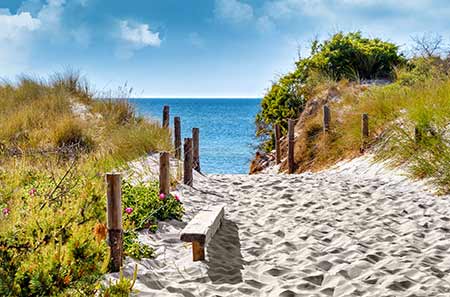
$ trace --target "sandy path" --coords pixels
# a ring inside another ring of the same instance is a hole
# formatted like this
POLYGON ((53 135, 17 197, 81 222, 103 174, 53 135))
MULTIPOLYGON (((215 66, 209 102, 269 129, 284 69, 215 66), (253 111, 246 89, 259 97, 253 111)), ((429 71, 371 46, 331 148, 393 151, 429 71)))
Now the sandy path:
MULTIPOLYGON (((366 158, 360 158, 337 168, 314 174, 290 175, 215 175, 204 177, 197 176, 195 189, 180 188, 182 198, 187 210, 186 222, 200 209, 210 204, 227 202, 225 222, 207 249, 207 260, 203 262, 191 262, 191 247, 179 241, 179 233, 185 224, 177 222, 161 223, 161 228, 156 235, 142 234, 141 239, 158 248, 157 259, 139 261, 139 276, 135 288, 140 291, 139 296, 409 296, 450 296, 450 207, 448 197, 437 197, 425 191, 424 187, 379 166, 370 166, 366 158)), ((126 272, 130 272, 134 264, 127 258, 126 272)))

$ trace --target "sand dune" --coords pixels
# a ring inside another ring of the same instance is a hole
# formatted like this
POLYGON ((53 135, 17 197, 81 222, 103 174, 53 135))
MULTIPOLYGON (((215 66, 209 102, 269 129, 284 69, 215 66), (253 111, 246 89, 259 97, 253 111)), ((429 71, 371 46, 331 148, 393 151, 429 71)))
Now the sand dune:
MULTIPOLYGON (((204 177, 197 175, 194 190, 181 186, 179 190, 187 211, 184 222, 162 222, 157 234, 142 233, 140 239, 158 248, 156 259, 140 261, 136 287, 141 296, 450 296, 450 208, 448 196, 438 197, 426 191, 425 187, 379 165, 371 165, 369 158, 363 157, 322 172, 297 175, 212 175, 204 177), (207 260, 203 262, 192 262, 191 247, 179 240, 179 233, 193 215, 208 205, 226 202, 227 206, 223 225, 207 248, 207 260)), ((131 273, 134 261, 127 259, 125 272, 131 273)))

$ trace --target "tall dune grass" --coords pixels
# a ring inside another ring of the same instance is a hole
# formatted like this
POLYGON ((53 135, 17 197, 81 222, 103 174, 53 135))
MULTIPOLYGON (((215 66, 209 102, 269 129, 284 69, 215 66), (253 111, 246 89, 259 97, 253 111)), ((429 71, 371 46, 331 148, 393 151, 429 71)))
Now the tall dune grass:
POLYGON ((72 72, 68 74, 57 74, 47 79, 23 77, 16 82, 4 82, 0 84, 0 204, 0 296, 93 296, 98 290, 97 285, 101 275, 107 271, 109 257, 106 245, 98 231, 105 220, 104 173, 119 166, 123 167, 129 161, 157 150, 171 150, 170 133, 167 129, 162 129, 159 124, 137 116, 132 106, 123 100, 96 100, 86 82, 72 72))
MULTIPOLYGON (((450 192, 450 78, 442 75, 433 75, 414 80, 404 85, 402 79, 390 85, 366 87, 344 81, 334 83, 332 87, 338 90, 341 98, 339 102, 330 103, 332 114, 332 130, 327 134, 322 133, 322 116, 320 112, 314 117, 306 122, 303 128, 303 132, 296 144, 296 161, 301 170, 314 169, 320 169, 345 158, 359 155, 362 143, 361 134, 361 117, 362 113, 368 113, 370 131, 369 144, 376 153, 377 158, 381 160, 388 160, 394 165, 405 164, 413 178, 427 178, 436 185, 441 192, 446 193, 450 192), (416 141, 416 129, 420 132, 421 137, 420 141, 416 141)), ((398 73, 404 77, 405 73, 398 73)))

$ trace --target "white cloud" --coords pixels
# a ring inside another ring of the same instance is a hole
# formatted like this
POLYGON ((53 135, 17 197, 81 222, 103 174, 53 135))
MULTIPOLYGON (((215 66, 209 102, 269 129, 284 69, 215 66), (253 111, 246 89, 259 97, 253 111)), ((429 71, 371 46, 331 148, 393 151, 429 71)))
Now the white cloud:
POLYGON ((254 17, 254 14, 252 6, 246 3, 235 0, 215 0, 215 6, 214 13, 217 18, 222 21, 228 22, 232 24, 238 24, 251 21, 254 17))
POLYGON ((161 45, 160 32, 152 32, 148 24, 137 23, 133 23, 126 20, 120 20, 119 23, 119 37, 122 43, 117 53, 119 57, 126 58, 130 58, 134 53, 134 51, 147 47, 158 47, 161 45))
POLYGON ((42 7, 37 16, 45 25, 42 29, 55 33, 59 33, 61 29, 62 18, 64 10, 65 0, 48 0, 46 4, 42 7))
POLYGON ((70 31, 70 35, 72 36, 76 43, 85 48, 89 47, 89 46, 91 42, 91 35, 90 31, 88 27, 84 25, 82 25, 77 28, 70 31))
POLYGON ((260 17, 256 20, 256 24, 259 31, 263 33, 271 32, 275 29, 275 25, 273 21, 267 16, 266 17, 265 15, 260 17))
MULTIPOLYGON (((25 0, 15 14, 11 14, 10 10, 0 8, 0 75, 9 75, 28 70, 29 62, 29 57, 32 52, 34 45, 38 42, 43 41, 47 42, 72 41, 85 47, 89 44, 90 37, 89 28, 83 25, 71 28, 65 23, 65 14, 66 0, 25 0)), ((82 6, 87 4, 87 0, 78 0, 77 5, 82 6)))
POLYGON ((11 75, 17 72, 23 71, 26 64, 27 57, 29 53, 29 49, 28 44, 32 37, 32 33, 38 30, 41 26, 41 22, 39 19, 33 18, 31 14, 27 12, 22 12, 12 15, 8 9, 0 9, 0 68, 3 75, 6 74, 11 75))
POLYGON ((124 21, 120 21, 119 25, 120 27, 120 35, 122 40, 126 41, 139 48, 148 46, 159 47, 161 43, 161 40, 159 36, 159 32, 152 32, 148 24, 131 24, 126 20, 124 21))
POLYGON ((188 42, 193 46, 197 48, 204 48, 205 46, 205 40, 201 37, 199 33, 195 32, 193 32, 188 35, 188 42))
POLYGON ((40 28, 41 24, 40 20, 32 17, 30 13, 23 12, 19 14, 11 15, 9 11, 4 9, 0 11, 0 39, 4 41, 17 41, 22 39, 22 35, 36 30, 40 28))

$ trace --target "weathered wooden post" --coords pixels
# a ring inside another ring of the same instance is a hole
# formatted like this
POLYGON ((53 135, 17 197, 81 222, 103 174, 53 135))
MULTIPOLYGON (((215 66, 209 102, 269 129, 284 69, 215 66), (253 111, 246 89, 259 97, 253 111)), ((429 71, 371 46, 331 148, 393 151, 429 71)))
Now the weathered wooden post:
POLYGON ((121 193, 121 174, 111 173, 106 174, 107 192, 107 217, 108 239, 108 244, 110 247, 110 255, 111 259, 110 266, 112 272, 118 272, 122 266, 123 252, 123 239, 122 216, 121 193))
POLYGON ((169 127, 170 115, 170 107, 166 105, 163 108, 163 128, 167 128, 169 127))
POLYGON ((198 172, 200 172, 200 167, 199 140, 199 128, 194 128, 192 129, 193 149, 193 169, 197 171, 198 172))
POLYGON ((365 148, 367 144, 367 141, 369 137, 369 117, 367 113, 363 113, 361 117, 361 126, 362 144, 362 149, 366 149, 365 148))
POLYGON ((193 177, 192 166, 193 162, 192 145, 192 138, 185 138, 184 141, 184 184, 191 186, 193 185, 193 177))
POLYGON ((328 132, 330 128, 330 123, 331 119, 330 108, 329 109, 328 105, 324 105, 323 108, 323 130, 324 132, 328 132))
POLYGON ((369 137, 369 117, 367 113, 363 113, 361 117, 361 126, 362 138, 365 139, 369 137))
POLYGON ((422 141, 423 134, 422 136, 422 129, 417 126, 416 125, 414 129, 415 143, 418 144, 422 141))
POLYGON ((294 134, 295 124, 295 120, 289 118, 288 123, 288 173, 290 174, 294 173, 294 143, 294 134))
POLYGON ((279 164, 281 161, 281 154, 280 141, 281 135, 280 126, 277 124, 275 124, 275 141, 276 159, 276 164, 279 164))
POLYGON ((160 168, 159 179, 160 193, 162 193, 166 195, 169 194, 170 190, 170 156, 168 152, 161 152, 160 155, 160 168))
POLYGON ((177 159, 181 159, 181 122, 180 117, 174 117, 174 140, 175 152, 175 156, 177 159))

